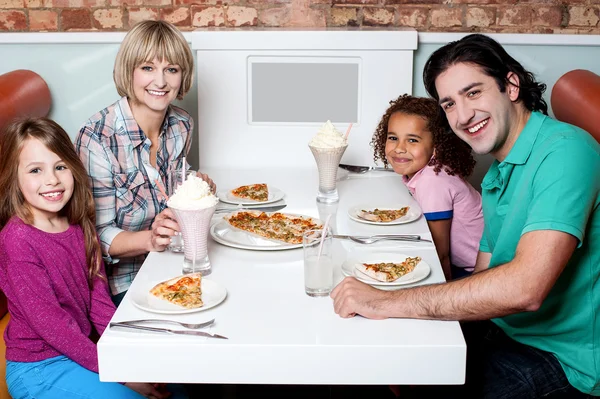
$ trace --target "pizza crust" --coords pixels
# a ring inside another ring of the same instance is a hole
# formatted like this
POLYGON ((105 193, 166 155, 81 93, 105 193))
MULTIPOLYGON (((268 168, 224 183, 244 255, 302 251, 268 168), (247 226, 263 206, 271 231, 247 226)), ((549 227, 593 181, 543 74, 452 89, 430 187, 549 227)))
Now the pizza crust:
POLYGON ((357 215, 359 218, 374 222, 379 222, 381 221, 379 217, 367 211, 363 210, 362 210, 358 212, 357 215))

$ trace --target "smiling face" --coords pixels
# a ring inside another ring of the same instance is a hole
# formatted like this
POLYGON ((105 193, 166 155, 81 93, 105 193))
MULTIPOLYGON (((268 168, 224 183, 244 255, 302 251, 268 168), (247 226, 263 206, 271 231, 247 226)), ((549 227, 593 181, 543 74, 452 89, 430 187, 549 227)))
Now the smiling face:
POLYGON ((432 133, 427 130, 427 124, 425 119, 417 115, 411 115, 400 112, 395 112, 390 117, 388 124, 388 130, 386 140, 385 152, 387 160, 390 164, 396 173, 412 178, 415 173, 427 166, 434 152, 433 139, 432 133))
POLYGON ((491 154, 499 160, 503 160, 510 150, 522 128, 516 103, 519 91, 518 78, 513 74, 507 75, 508 83, 505 92, 501 92, 496 81, 475 64, 459 63, 451 66, 434 81, 440 99, 439 103, 444 111, 452 130, 478 154, 491 154))
POLYGON ((133 90, 135 98, 130 103, 132 110, 144 112, 157 113, 164 115, 169 105, 176 99, 180 89, 182 81, 182 75, 181 68, 177 65, 171 64, 165 60, 160 61, 156 58, 151 61, 147 61, 136 67, 133 73, 133 90))
POLYGON ((24 143, 19 158, 19 162, 17 171, 19 188, 32 214, 36 226, 45 221, 56 218, 59 212, 69 201, 73 193, 74 181, 72 173, 58 155, 51 151, 40 141, 29 137, 24 143))

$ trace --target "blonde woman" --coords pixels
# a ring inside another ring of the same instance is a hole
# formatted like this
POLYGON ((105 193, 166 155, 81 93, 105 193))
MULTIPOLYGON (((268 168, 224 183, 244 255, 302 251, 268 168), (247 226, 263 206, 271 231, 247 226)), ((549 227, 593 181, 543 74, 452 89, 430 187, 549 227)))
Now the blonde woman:
MULTIPOLYGON (((166 208, 166 200, 157 187, 156 180, 167 186, 168 170, 182 167, 183 159, 190 149, 193 120, 187 112, 171 103, 176 99, 182 100, 192 85, 194 69, 193 57, 187 41, 173 25, 164 21, 143 21, 130 30, 121 45, 114 65, 114 80, 121 99, 91 117, 81 129, 76 140, 76 149, 89 174, 96 207, 96 226, 107 267, 109 284, 114 302, 119 305, 149 251, 163 251, 170 242, 170 237, 179 229, 170 210, 166 208)), ((214 188, 214 183, 205 175, 199 174, 214 188)))

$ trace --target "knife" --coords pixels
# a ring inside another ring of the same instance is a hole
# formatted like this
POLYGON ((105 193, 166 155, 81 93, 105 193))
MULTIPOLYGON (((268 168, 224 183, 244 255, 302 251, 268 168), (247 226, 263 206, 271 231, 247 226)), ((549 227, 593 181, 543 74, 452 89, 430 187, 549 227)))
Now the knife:
POLYGON ((211 338, 228 339, 227 337, 216 334, 211 334, 206 332, 198 331, 192 331, 174 330, 163 328, 159 328, 144 326, 128 324, 117 322, 111 322, 110 325, 111 328, 118 327, 129 329, 141 330, 155 332, 179 335, 188 335, 208 337, 211 338))
POLYGON ((339 164, 339 167, 354 173, 358 173, 361 174, 370 171, 389 171, 394 172, 394 170, 390 168, 371 166, 363 166, 353 165, 343 164, 339 164))
POLYGON ((214 213, 226 213, 240 211, 248 211, 255 210, 265 212, 273 212, 278 211, 286 207, 288 205, 284 204, 282 205, 271 206, 265 207, 233 207, 216 209, 214 213))

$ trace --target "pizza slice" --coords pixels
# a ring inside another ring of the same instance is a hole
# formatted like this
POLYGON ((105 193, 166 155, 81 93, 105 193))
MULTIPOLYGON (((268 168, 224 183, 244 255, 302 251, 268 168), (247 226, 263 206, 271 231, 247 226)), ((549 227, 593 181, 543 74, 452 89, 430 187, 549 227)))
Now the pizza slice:
POLYGON ((153 287, 150 291, 151 294, 159 298, 179 306, 186 308, 196 308, 204 306, 201 297, 202 293, 201 288, 201 281, 202 277, 200 273, 194 273, 177 277, 160 283, 153 287))
POLYGON ((357 216, 363 219, 375 222, 390 222, 398 219, 406 215, 409 209, 409 206, 398 209, 391 209, 383 210, 376 208, 373 210, 362 210, 358 212, 357 216))
POLYGON ((231 190, 231 194, 239 198, 248 199, 256 201, 267 201, 269 193, 267 184, 255 184, 242 186, 231 190))
POLYGON ((418 263, 421 261, 421 257, 407 257, 404 262, 400 263, 383 262, 374 264, 360 263, 356 265, 356 269, 368 276, 376 280, 384 282, 392 282, 405 275, 413 271, 418 263))
POLYGON ((228 223, 234 227, 270 239, 284 242, 290 244, 301 244, 303 233, 308 230, 319 228, 321 225, 311 218, 279 213, 268 214, 263 212, 259 214, 254 212, 237 212, 225 217, 228 223))

